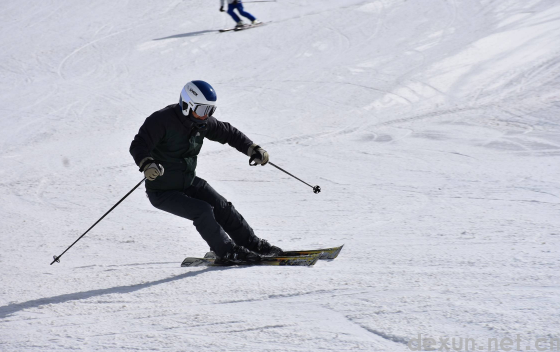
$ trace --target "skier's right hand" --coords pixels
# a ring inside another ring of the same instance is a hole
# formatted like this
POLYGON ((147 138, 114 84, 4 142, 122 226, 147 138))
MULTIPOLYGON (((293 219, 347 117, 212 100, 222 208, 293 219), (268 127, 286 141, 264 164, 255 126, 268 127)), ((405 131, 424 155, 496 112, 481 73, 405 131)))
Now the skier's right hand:
POLYGON ((224 6, 221 6, 220 8, 220 12, 224 12, 225 10, 224 11, 224 6))
POLYGON ((164 169, 162 165, 156 162, 153 158, 149 157, 143 159, 141 163, 140 168, 144 173, 145 176, 148 180, 153 181, 159 176, 162 176, 164 173, 164 169))

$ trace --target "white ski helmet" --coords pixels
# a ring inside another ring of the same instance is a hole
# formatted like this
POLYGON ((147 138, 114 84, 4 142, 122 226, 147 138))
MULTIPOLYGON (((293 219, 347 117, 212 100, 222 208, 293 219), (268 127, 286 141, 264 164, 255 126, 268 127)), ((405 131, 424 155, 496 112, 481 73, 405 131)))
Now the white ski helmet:
MULTIPOLYGON (((180 97, 179 104, 184 115, 189 116, 191 111, 194 111, 200 118, 193 122, 199 123, 203 120, 207 119, 208 116, 212 116, 216 108, 217 94, 211 85, 204 81, 199 80, 195 80, 187 83, 182 90, 180 97)), ((196 117, 191 116, 193 120, 196 117)))

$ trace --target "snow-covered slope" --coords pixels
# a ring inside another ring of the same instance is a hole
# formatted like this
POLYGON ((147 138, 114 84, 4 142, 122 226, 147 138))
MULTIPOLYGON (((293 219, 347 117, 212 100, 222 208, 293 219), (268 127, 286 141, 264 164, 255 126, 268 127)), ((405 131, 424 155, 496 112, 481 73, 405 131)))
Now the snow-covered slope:
POLYGON ((560 5, 557 1, 471 0, 286 0, 246 3, 244 8, 269 24, 242 32, 217 33, 235 23, 218 9, 219 1, 41 1, 3 1, 0 10, 0 266, 0 351, 128 350, 160 351, 409 351, 418 338, 449 338, 448 347, 466 351, 466 338, 488 351, 488 337, 502 343, 499 349, 549 347, 550 339, 559 338, 560 240, 560 5), (142 121, 152 112, 177 101, 183 84, 192 79, 205 79, 217 89, 219 106, 215 116, 234 125, 269 151, 273 162, 324 191, 316 196, 310 188, 271 167, 248 167, 247 157, 220 143, 205 142, 197 172, 232 202, 260 235, 287 250, 346 244, 338 259, 308 268, 179 268, 183 257, 203 255, 208 248, 190 223, 151 207, 143 191, 138 189, 62 258, 61 264, 48 264, 143 178, 127 150, 142 121))

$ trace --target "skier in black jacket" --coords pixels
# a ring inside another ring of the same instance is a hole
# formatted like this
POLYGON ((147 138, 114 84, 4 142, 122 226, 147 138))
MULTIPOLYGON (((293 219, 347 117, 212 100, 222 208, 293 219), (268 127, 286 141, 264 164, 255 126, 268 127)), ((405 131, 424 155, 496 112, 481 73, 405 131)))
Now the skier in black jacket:
POLYGON ((227 200, 213 189, 204 179, 197 177, 195 171, 197 160, 204 138, 224 144, 226 143, 250 157, 252 162, 263 166, 269 161, 268 153, 229 123, 219 121, 212 116, 216 108, 216 93, 208 83, 198 80, 187 83, 182 90, 178 104, 170 105, 154 113, 146 119, 131 144, 130 151, 136 163, 147 178, 145 183, 149 200, 154 207, 191 220, 199 233, 218 257, 218 263, 257 262, 264 256, 281 254, 282 250, 263 239, 258 238, 245 220, 227 200))

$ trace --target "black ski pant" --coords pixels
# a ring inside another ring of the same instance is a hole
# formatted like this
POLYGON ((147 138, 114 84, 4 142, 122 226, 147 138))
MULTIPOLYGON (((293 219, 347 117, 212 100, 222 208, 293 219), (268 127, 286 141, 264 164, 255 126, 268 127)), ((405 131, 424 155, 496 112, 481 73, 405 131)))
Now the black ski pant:
POLYGON ((181 217, 191 220, 199 233, 209 246, 218 256, 222 256, 233 248, 233 243, 251 249, 256 246, 258 240, 252 229, 231 203, 218 193, 203 179, 195 177, 191 186, 184 191, 177 190, 151 191, 147 192, 149 200, 154 207, 181 217))

